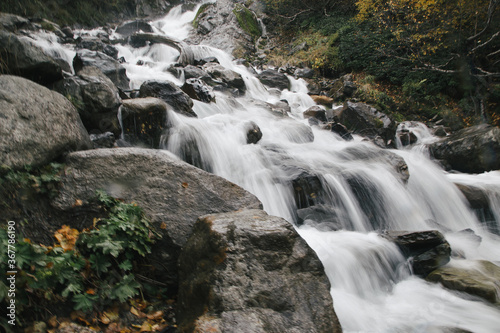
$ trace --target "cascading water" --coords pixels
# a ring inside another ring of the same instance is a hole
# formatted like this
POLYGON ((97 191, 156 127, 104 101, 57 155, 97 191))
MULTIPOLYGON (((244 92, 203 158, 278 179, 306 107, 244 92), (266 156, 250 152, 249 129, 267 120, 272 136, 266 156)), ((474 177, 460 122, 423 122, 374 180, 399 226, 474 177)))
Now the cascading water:
MULTIPOLYGON (((236 97, 215 90, 216 103, 194 102, 194 110, 199 118, 191 118, 169 111, 170 129, 163 139, 163 147, 183 158, 190 158, 194 164, 241 186, 257 196, 269 214, 280 216, 296 224, 298 231, 318 254, 331 281, 335 309, 345 332, 445 332, 447 328, 459 328, 476 332, 497 332, 500 328, 500 310, 484 303, 460 296, 412 275, 404 258, 395 245, 377 234, 384 230, 401 230, 416 231, 437 229, 444 233, 454 249, 468 259, 500 260, 500 238, 489 232, 468 207, 465 199, 453 183, 481 183, 488 188, 495 225, 500 225, 500 175, 497 171, 479 175, 447 174, 430 160, 421 146, 395 150, 383 150, 357 136, 349 143, 332 132, 309 126, 301 113, 315 103, 307 94, 306 82, 290 78, 291 89, 283 91, 265 88, 248 68, 236 64, 228 54, 208 46, 191 46, 196 58, 216 57, 222 66, 238 73, 243 77, 247 88, 244 96, 236 97), (256 124, 264 135, 257 144, 247 144, 246 132, 256 124), (277 116, 271 109, 282 100, 286 100, 290 108, 289 117, 277 116), (455 232, 469 228, 483 239, 479 246, 455 232), (407 162, 410 178, 396 166, 401 157, 407 162), (198 152, 196 158, 187 155, 194 150, 198 152), (298 195, 297 187, 304 190, 298 195)), ((146 79, 168 80, 181 85, 185 79, 169 71, 180 52, 166 45, 155 44, 139 48, 117 45, 133 89, 137 89, 146 79)), ((165 34, 182 39, 187 37, 195 12, 183 12, 177 6, 165 18, 151 22, 156 34, 165 34)), ((415 131, 420 142, 434 139, 423 126, 419 125, 415 131)))

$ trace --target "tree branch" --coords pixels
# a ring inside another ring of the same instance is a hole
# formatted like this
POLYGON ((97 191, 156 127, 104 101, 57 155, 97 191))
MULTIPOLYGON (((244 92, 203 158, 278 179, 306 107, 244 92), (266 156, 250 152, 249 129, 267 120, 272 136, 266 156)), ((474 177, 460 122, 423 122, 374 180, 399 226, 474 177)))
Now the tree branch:
POLYGON ((467 38, 467 41, 472 41, 476 39, 485 33, 489 26, 492 20, 492 17, 498 3, 498 0, 490 0, 490 2, 488 8, 488 16, 486 24, 484 28, 480 32, 475 35, 471 36, 467 38))
POLYGON ((480 44, 474 48, 469 51, 469 55, 476 52, 479 49, 484 47, 493 41, 496 37, 500 36, 500 31, 497 32, 491 36, 489 40, 485 42, 480 44))

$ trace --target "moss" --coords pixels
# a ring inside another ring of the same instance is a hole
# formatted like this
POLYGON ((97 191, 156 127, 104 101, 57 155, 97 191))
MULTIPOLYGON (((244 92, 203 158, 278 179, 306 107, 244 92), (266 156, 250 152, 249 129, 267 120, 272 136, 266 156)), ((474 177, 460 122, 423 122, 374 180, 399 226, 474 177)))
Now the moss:
POLYGON ((192 26, 196 29, 197 27, 198 29, 199 19, 203 17, 205 12, 210 6, 214 6, 214 3, 204 3, 206 4, 201 5, 196 14, 195 17, 192 22, 192 26))
POLYGON ((241 28, 247 33, 255 38, 261 37, 262 33, 261 27, 255 15, 252 11, 240 4, 237 4, 233 10, 233 14, 234 13, 241 28))

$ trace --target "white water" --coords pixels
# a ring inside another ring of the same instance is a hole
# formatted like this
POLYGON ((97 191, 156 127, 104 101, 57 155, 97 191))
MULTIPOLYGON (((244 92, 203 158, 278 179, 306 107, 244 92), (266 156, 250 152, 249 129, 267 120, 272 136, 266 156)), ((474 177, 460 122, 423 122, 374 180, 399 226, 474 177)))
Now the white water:
MULTIPOLYGON (((207 46, 193 46, 197 59, 215 55, 223 66, 241 74, 247 86, 246 96, 235 98, 216 91, 216 103, 195 102, 194 110, 200 118, 190 118, 168 111, 171 127, 169 137, 164 137, 164 148, 181 156, 186 142, 195 142, 199 149, 202 167, 241 186, 256 195, 262 202, 267 212, 297 223, 297 208, 291 182, 302 174, 316 176, 324 190, 314 200, 330 209, 332 215, 325 221, 306 220, 297 230, 318 254, 330 279, 335 309, 345 332, 440 332, 448 328, 462 328, 478 333, 491 333, 500 331, 500 311, 484 303, 458 295, 411 275, 404 259, 395 246, 376 234, 382 230, 419 230, 440 229, 446 236, 455 251, 459 251, 468 259, 485 259, 500 262, 500 239, 482 227, 453 182, 480 184, 488 187, 497 224, 500 220, 500 172, 493 172, 482 175, 448 175, 429 159, 421 144, 392 152, 404 158, 408 165, 410 176, 407 184, 401 181, 400 176, 385 160, 377 147, 357 137, 348 143, 331 132, 308 126, 301 113, 314 104, 308 95, 304 81, 291 79, 291 91, 276 92, 265 88, 246 67, 235 64, 229 55, 207 46), (291 107, 290 117, 280 118, 271 113, 265 103, 276 103, 282 99, 286 99, 291 107), (261 128, 264 137, 256 144, 246 144, 246 133, 252 120, 261 128), (454 233, 467 228, 474 230, 483 239, 479 246, 466 237, 454 233), (355 194, 350 184, 353 180, 363 185, 368 191, 355 194), (362 208, 369 202, 370 210, 362 208), (311 130, 315 141, 310 141, 311 130)), ((146 79, 169 80, 180 85, 184 79, 167 71, 179 55, 178 51, 162 44, 135 49, 118 45, 120 56, 124 57, 132 88, 138 88, 146 79), (136 65, 140 59, 145 65, 136 65)), ((157 33, 182 38, 187 37, 195 11, 182 13, 179 6, 162 19, 152 22, 157 33)), ((420 142, 434 140, 426 128, 418 124, 416 131, 420 142)))

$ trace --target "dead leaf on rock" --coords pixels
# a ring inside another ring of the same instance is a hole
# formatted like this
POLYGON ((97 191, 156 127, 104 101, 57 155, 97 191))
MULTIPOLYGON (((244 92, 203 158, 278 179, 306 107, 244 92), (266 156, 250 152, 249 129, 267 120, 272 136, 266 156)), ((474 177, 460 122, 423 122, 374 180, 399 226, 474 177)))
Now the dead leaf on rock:
POLYGON ((162 312, 164 311, 157 311, 155 312, 147 315, 147 318, 151 320, 157 320, 162 318, 164 313, 162 312))

